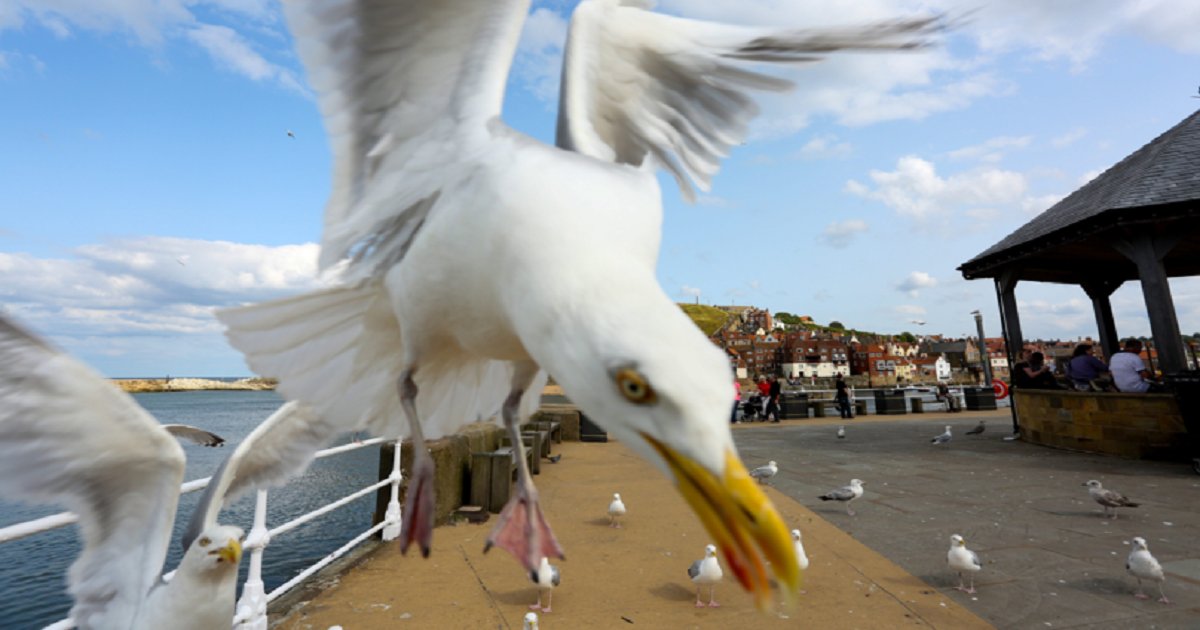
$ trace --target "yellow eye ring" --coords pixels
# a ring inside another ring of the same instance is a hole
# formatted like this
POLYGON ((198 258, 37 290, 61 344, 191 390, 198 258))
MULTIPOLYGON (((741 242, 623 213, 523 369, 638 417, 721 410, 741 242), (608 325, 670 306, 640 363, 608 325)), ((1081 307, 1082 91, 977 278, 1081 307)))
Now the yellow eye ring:
POLYGON ((615 374, 615 381, 621 394, 632 403, 643 405, 655 403, 658 397, 645 378, 635 370, 630 368, 621 368, 615 374))
POLYGON ((207 547, 210 543, 211 545, 211 540, 207 537, 202 537, 198 542, 198 544, 202 547, 207 547))

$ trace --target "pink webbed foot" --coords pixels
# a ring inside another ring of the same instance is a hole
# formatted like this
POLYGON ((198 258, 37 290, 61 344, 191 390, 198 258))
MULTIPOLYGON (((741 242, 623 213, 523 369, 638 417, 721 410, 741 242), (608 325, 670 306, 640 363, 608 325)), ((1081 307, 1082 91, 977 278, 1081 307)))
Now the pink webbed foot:
POLYGON ((544 607, 546 608, 542 608, 542 612, 545 613, 551 613, 552 611, 550 607, 544 607))
POLYGON ((510 552, 530 575, 536 575, 542 557, 565 559, 563 551, 547 522, 535 495, 531 497, 518 485, 517 492, 506 505, 499 516, 499 520, 485 544, 484 552, 489 551, 494 545, 510 552))
POLYGON ((705 604, 701 601, 697 600, 695 604, 695 607, 700 608, 704 608, 705 604))
POLYGON ((529 604, 529 609, 532 610, 537 610, 541 608, 540 602, 530 605, 529 604))
POLYGON ((401 544, 401 553, 405 555, 409 547, 414 541, 419 544, 423 557, 428 557, 431 547, 432 534, 434 523, 434 495, 432 483, 434 476, 434 464, 430 457, 418 457, 414 465, 413 475, 409 482, 402 515, 401 544))
POLYGON ((710 601, 708 605, 710 607, 720 607, 719 603, 715 601, 710 601))

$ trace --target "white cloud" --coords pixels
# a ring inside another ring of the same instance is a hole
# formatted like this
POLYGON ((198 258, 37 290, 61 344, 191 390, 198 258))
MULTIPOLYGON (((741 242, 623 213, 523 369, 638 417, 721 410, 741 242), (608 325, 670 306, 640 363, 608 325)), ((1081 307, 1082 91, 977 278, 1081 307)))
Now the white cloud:
POLYGON ((953 213, 999 205, 1011 205, 1019 202, 1024 198, 1027 188, 1026 178, 1021 173, 989 167, 976 169, 945 177, 939 175, 934 164, 919 157, 910 155, 899 159, 895 171, 871 170, 869 177, 875 185, 873 189, 854 180, 847 182, 845 189, 852 194, 879 201, 892 208, 900 215, 920 221, 953 213))
POLYGON ((74 258, 49 259, 0 252, 0 299, 14 316, 31 321, 60 338, 79 340, 98 335, 123 336, 212 334, 220 329, 212 315, 212 309, 293 294, 324 285, 317 275, 317 244, 272 247, 226 242, 144 236, 77 248, 74 258))
POLYGON ((851 143, 839 141, 836 135, 830 134, 824 134, 813 138, 802 146, 798 152, 798 157, 805 159, 840 158, 848 156, 854 151, 851 143))
POLYGON ((896 285, 897 290, 905 293, 914 298, 918 297, 920 290, 931 288, 937 286, 938 282, 936 278, 925 272, 919 271, 913 271, 902 281, 896 285))
POLYGON ((567 31, 567 20, 557 12, 546 8, 535 8, 525 22, 513 67, 513 71, 526 89, 542 102, 549 104, 557 102, 563 54, 567 31))
POLYGON ((1104 171, 1100 169, 1094 169, 1084 173, 1077 179, 1077 183, 1079 186, 1083 186, 1101 174, 1104 171))
POLYGON ((687 285, 683 285, 680 289, 680 294, 686 297, 697 298, 701 296, 702 292, 700 288, 692 287, 687 285))
POLYGON ((975 160, 992 163, 1000 161, 1008 149, 1026 148, 1032 142, 1032 136, 1022 136, 1018 137, 1008 136, 999 136, 979 144, 950 151, 947 155, 954 160, 975 160))
POLYGON ((1087 135, 1087 130, 1083 128, 1075 128, 1067 132, 1052 139, 1050 144, 1055 148, 1064 148, 1073 144, 1087 135))
POLYGON ((209 24, 199 24, 187 31, 187 38, 201 47, 220 65, 236 73, 255 81, 275 80, 283 86, 303 93, 303 88, 290 70, 272 63, 255 51, 251 43, 234 30, 224 26, 209 24))
POLYGON ((852 242, 857 235, 868 231, 869 227, 865 221, 858 219, 851 219, 844 221, 835 221, 826 226, 822 233, 820 240, 835 248, 845 248, 852 242))

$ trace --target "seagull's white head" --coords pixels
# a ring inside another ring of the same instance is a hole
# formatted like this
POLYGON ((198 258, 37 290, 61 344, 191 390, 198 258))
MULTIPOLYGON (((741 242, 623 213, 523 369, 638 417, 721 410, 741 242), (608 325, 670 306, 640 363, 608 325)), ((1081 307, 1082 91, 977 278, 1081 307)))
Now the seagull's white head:
POLYGON ((221 525, 213 525, 204 529, 187 549, 180 563, 180 570, 186 569, 202 574, 223 575, 230 572, 236 574, 242 554, 241 540, 244 532, 238 527, 221 525))
MULTIPOLYGON (((800 576, 794 548, 783 519, 748 471, 736 452, 728 419, 734 395, 730 382, 733 377, 728 359, 656 285, 637 279, 645 270, 628 270, 617 260, 608 265, 604 277, 589 276, 587 291, 604 294, 581 305, 560 304, 545 324, 521 336, 531 354, 583 411, 617 439, 660 467, 677 482, 677 488, 701 520, 743 588, 754 593, 759 607, 769 607, 773 600, 767 562, 783 591, 793 596, 799 589, 800 576)), ((578 284, 577 277, 563 280, 578 284)))
POLYGON ((795 541, 801 541, 802 537, 800 530, 796 529, 791 530, 792 539, 795 541))
POLYGON ((955 534, 950 537, 950 539, 952 546, 958 546, 960 547, 965 546, 965 539, 961 535, 955 534))
POLYGON ((613 498, 616 501, 620 501, 621 499, 620 494, 618 493, 614 493, 613 498))
POLYGON ((1089 489, 1102 489, 1102 485, 1100 481, 1092 479, 1081 485, 1091 488, 1089 489))
POLYGON ((524 621, 524 626, 523 630, 538 630, 538 617, 534 612, 530 612, 525 614, 524 621))
POLYGON ((711 557, 715 556, 717 551, 717 546, 710 544, 705 547, 705 553, 706 557, 711 557))
POLYGON ((865 483, 862 480, 858 479, 853 479, 849 482, 851 486, 861 486, 865 483))
POLYGON ((951 425, 946 425, 945 428, 945 430, 947 433, 951 431, 951 425))
POLYGON ((1133 545, 1135 550, 1148 550, 1148 546, 1146 540, 1141 537, 1134 537, 1131 541, 1133 545))
POLYGON ((777 465, 775 461, 774 460, 770 460, 768 464, 768 466, 773 467, 777 467, 777 465))

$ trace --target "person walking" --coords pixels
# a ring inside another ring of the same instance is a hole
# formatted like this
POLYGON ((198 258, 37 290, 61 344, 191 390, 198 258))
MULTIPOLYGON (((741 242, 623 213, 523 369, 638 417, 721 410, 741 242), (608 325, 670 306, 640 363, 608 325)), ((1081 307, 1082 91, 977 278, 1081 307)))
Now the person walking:
POLYGON ((781 378, 775 377, 770 382, 768 390, 768 397, 764 417, 766 419, 775 418, 771 421, 776 423, 780 422, 780 411, 782 388, 781 378))
POLYGON ((843 419, 848 419, 853 417, 851 410, 852 408, 850 401, 849 390, 847 385, 843 378, 843 374, 838 373, 835 384, 836 391, 835 396, 836 404, 843 419))

